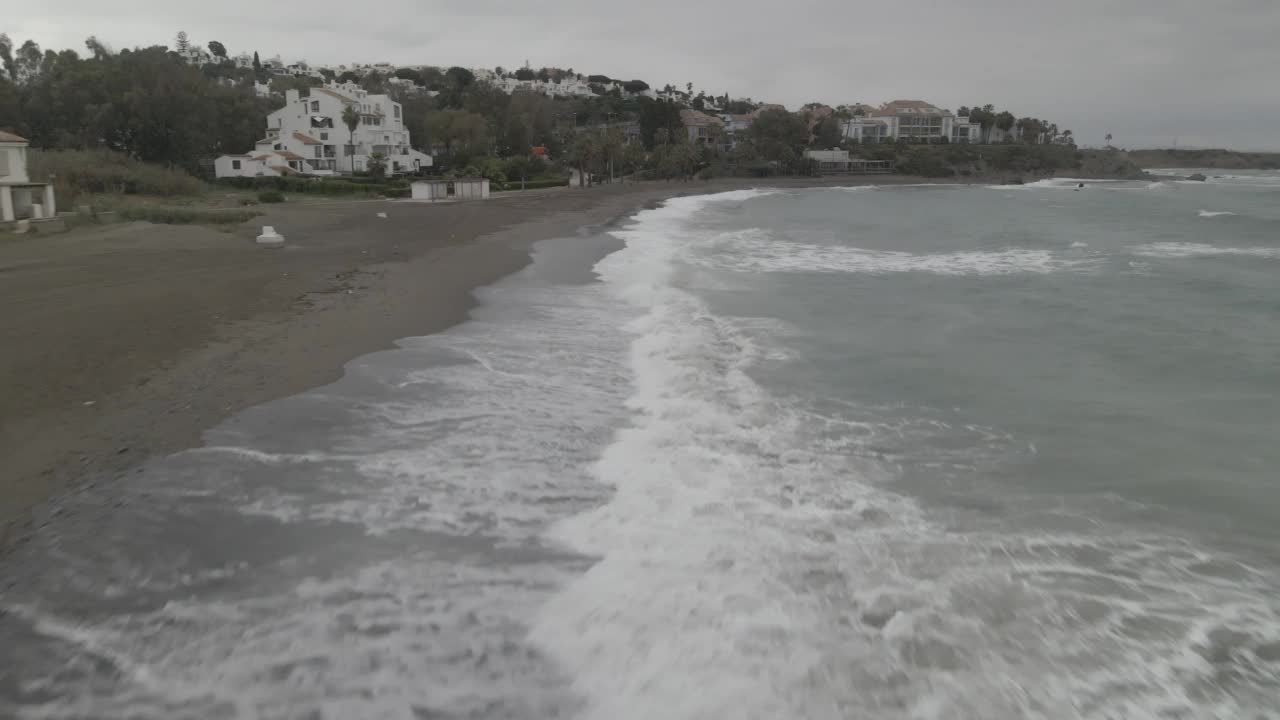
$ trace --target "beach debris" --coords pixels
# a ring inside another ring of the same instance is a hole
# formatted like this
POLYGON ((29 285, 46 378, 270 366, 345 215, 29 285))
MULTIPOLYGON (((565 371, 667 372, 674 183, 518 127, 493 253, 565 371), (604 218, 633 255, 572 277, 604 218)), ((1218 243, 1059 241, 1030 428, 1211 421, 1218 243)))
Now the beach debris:
POLYGON ((385 219, 388 217, 386 212, 377 212, 377 217, 385 219))
POLYGON ((96 401, 90 400, 82 403, 83 406, 92 406, 96 404, 96 401))
POLYGON ((274 226, 264 226, 262 234, 258 235, 256 240, 258 245, 273 246, 279 246, 284 244, 284 237, 275 231, 274 226))

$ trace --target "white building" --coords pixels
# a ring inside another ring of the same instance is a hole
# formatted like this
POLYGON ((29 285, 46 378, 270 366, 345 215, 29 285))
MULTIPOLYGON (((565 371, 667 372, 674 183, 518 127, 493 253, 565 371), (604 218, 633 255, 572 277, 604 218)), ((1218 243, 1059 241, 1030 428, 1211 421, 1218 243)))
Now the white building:
MULTIPOLYGON (((292 161, 288 158, 294 154, 286 151, 281 151, 255 156, 246 154, 242 155, 224 155, 215 159, 215 177, 261 177, 266 176, 273 177, 287 174, 298 171, 288 165, 292 161)), ((300 156, 294 156, 300 160, 300 156)))
POLYGON ((884 122, 887 139, 901 139, 911 142, 941 142, 944 137, 949 142, 954 133, 955 116, 949 111, 919 100, 893 100, 870 114, 869 120, 884 122))
POLYGON ((53 186, 49 184, 30 182, 27 166, 27 139, 0 130, 0 221, 11 222, 17 220, 50 218, 56 216, 56 208, 53 186))
POLYGON ((422 201, 437 202, 456 200, 480 200, 490 198, 490 180, 483 178, 455 178, 451 179, 438 179, 411 183, 411 199, 422 201))
POLYGON ((841 123, 842 138, 847 142, 875 144, 885 141, 888 137, 888 124, 881 120, 864 117, 854 117, 841 123))
POLYGON ((954 119, 951 140, 952 143, 969 144, 977 144, 982 142, 982 129, 980 123, 971 122, 968 116, 959 116, 954 119))
MULTIPOLYGON (((269 115, 265 137, 257 142, 248 157, 256 161, 259 157, 275 155, 265 161, 265 167, 278 171, 322 175, 366 171, 372 154, 379 153, 384 156, 389 175, 413 172, 432 165, 432 156, 412 149, 408 130, 404 126, 402 106, 386 95, 368 93, 356 85, 331 83, 323 87, 311 88, 309 96, 304 97, 296 90, 287 90, 285 106, 269 115), (346 107, 354 107, 360 118, 360 123, 351 134, 342 119, 346 107)), ((244 155, 235 156, 227 155, 215 160, 216 177, 244 175, 252 167, 255 175, 260 166, 247 164, 244 155), (240 168, 232 167, 239 160, 240 168)))
POLYGON ((202 46, 195 44, 190 44, 185 50, 179 49, 173 51, 189 64, 199 66, 211 63, 214 61, 212 54, 202 46))

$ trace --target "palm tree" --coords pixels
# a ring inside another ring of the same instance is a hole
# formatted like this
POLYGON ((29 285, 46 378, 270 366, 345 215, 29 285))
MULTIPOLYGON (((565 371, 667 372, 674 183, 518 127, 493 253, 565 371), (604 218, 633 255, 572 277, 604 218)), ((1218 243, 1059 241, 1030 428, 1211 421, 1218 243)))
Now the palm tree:
POLYGON ((386 168, 386 158, 382 153, 374 152, 370 157, 367 166, 370 176, 377 178, 381 178, 385 176, 386 168))
POLYGON ((1113 137, 1111 133, 1108 133, 1105 137, 1105 141, 1108 147, 1111 146, 1112 140, 1113 137))
POLYGON ((344 109, 342 115, 342 119, 349 131, 349 141, 348 150, 349 154, 352 174, 355 172, 354 167, 355 152, 354 137, 354 130, 360 125, 360 116, 354 104, 348 104, 344 109))

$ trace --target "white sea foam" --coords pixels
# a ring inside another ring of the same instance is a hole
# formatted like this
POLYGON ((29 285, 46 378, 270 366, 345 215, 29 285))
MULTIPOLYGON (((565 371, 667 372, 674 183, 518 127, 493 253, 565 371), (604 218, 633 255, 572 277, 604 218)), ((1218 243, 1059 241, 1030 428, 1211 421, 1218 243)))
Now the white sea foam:
POLYGON ((875 274, 918 273, 959 276, 978 275, 1043 274, 1067 270, 1088 270, 1096 264, 1093 259, 1061 256, 1049 250, 1010 247, 999 250, 982 250, 928 254, 866 249, 835 244, 831 245, 788 241, 760 228, 718 234, 713 240, 718 252, 709 252, 692 261, 706 266, 745 272, 822 272, 875 274))
POLYGON ((1198 213, 1198 217, 1207 218, 1222 216, 1233 216, 1237 214, 1229 211, 1213 211, 1201 209, 1198 213))
POLYGON ((1224 256, 1241 256, 1271 259, 1280 259, 1280 247, 1221 247, 1200 243, 1174 242, 1159 242, 1140 245, 1133 248, 1132 252, 1136 255, 1157 258, 1182 258, 1224 256))
POLYGON ((1085 242, 1077 241, 1071 243, 1070 248, 1084 248, 1089 246, 1089 243, 1085 242))
POLYGON ((689 198, 640 215, 638 224, 620 233, 628 246, 598 266, 608 288, 647 312, 625 328, 632 334, 633 426, 621 431, 593 468, 594 476, 615 494, 608 504, 554 526, 553 538, 601 560, 545 606, 531 638, 565 669, 584 704, 578 717, 626 720, 645 718, 1060 717, 1062 707, 1079 717, 1243 716, 1266 705, 1265 688, 1280 681, 1280 667, 1271 656, 1280 637, 1280 617, 1266 599, 1270 578, 1241 571, 1224 578, 1194 570, 1221 561, 1176 539, 1111 528, 1105 536, 1085 535, 1091 520, 1072 521, 1083 533, 956 532, 935 524, 905 496, 881 491, 883 466, 859 460, 884 429, 873 413, 869 422, 822 415, 770 395, 750 377, 760 351, 734 320, 714 314, 697 295, 680 288, 681 268, 712 235, 686 221, 718 201, 689 198), (1226 691, 1219 682, 1223 673, 1241 673, 1249 680, 1226 691))

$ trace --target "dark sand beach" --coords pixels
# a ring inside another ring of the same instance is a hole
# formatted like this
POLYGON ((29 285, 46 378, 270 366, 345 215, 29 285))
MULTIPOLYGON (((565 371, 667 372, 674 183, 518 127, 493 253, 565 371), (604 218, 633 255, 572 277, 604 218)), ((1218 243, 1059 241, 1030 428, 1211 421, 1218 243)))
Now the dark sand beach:
MULTIPOLYGON (((397 338, 434 333, 461 320, 472 303, 472 291, 524 266, 532 243, 624 217, 644 204, 675 195, 758 185, 759 180, 611 185, 580 191, 559 190, 497 196, 488 202, 439 205, 376 201, 281 206, 230 232, 201 227, 122 223, 0 242, 0 339, 0 456, 5 460, 0 485, 0 546, 17 541, 64 509, 48 499, 97 483, 116 481, 146 458, 198 444, 201 432, 242 408, 334 380, 349 359, 390 345, 397 338), (261 225, 274 225, 288 240, 283 249, 264 249, 252 242, 261 225)), ((901 183, 915 179, 876 177, 862 182, 901 183)))

